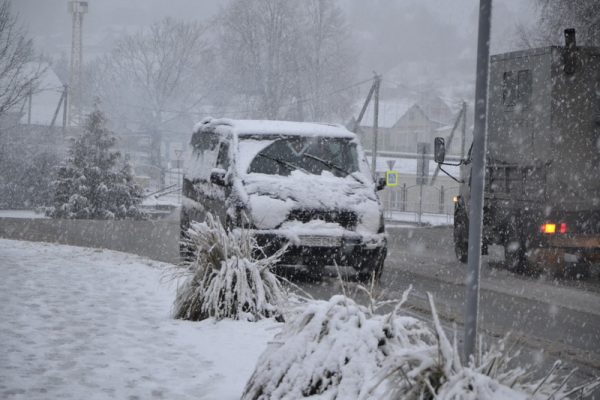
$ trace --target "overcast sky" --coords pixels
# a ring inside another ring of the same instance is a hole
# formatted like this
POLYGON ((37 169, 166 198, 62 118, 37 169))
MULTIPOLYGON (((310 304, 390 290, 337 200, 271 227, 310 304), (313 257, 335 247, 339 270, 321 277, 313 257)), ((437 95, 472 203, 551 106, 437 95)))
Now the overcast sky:
MULTIPOLYGON (((476 45, 478 0, 338 0, 346 13, 360 58, 362 75, 370 74, 374 71, 392 76, 398 80, 414 80, 414 75, 426 73, 448 81, 447 73, 452 73, 456 80, 455 71, 462 71, 469 76, 473 71, 476 45)), ((84 60, 88 61, 110 49, 114 40, 123 34, 137 31, 167 16, 180 19, 207 21, 214 17, 226 1, 212 0, 89 0, 89 12, 84 19, 84 60)), ((13 6, 34 39, 38 50, 52 57, 70 53, 71 18, 67 11, 67 0, 12 0, 13 6)), ((515 49, 515 28, 517 23, 531 24, 533 17, 532 1, 508 0, 495 0, 493 14, 492 53, 515 49)))

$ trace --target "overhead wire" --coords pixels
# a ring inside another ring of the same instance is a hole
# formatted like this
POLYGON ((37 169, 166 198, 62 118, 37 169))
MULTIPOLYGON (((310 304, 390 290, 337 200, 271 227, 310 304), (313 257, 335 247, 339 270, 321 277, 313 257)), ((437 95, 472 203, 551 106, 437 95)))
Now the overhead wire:
MULTIPOLYGON (((364 84, 373 80, 373 77, 355 82, 349 85, 321 95, 292 100, 292 101, 279 105, 278 109, 291 107, 300 104, 324 98, 328 98, 334 95, 354 88, 364 84)), ((205 116, 206 112, 186 110, 160 109, 161 112, 170 113, 181 115, 188 115, 205 116)), ((226 115, 246 115, 254 110, 247 108, 249 109, 227 109, 219 110, 219 113, 226 115)), ((158 111, 152 108, 142 105, 123 102, 119 103, 123 105, 149 111, 158 111)))

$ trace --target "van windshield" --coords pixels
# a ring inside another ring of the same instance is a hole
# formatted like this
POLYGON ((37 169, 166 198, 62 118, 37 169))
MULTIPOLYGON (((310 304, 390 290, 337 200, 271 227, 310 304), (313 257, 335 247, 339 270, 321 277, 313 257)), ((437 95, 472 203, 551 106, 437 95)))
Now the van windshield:
MULTIPOLYGON (((358 170, 358 158, 356 146, 352 139, 344 138, 314 137, 281 137, 275 140, 269 138, 270 143, 256 154, 250 163, 247 173, 258 173, 287 176, 294 170, 299 170, 309 174, 319 175, 327 171, 338 177, 344 177, 358 170)), ((240 140, 241 148, 245 140, 240 140)))

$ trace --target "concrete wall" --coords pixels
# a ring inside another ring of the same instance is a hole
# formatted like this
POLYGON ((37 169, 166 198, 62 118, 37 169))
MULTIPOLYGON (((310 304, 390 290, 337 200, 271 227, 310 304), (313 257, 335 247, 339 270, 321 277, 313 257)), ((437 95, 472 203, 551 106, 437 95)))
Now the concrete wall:
POLYGON ((136 254, 160 261, 175 263, 178 259, 179 219, 169 219, 146 221, 131 221, 69 220, 10 218, 0 218, 0 237, 11 239, 48 242, 98 248, 103 248, 136 254))

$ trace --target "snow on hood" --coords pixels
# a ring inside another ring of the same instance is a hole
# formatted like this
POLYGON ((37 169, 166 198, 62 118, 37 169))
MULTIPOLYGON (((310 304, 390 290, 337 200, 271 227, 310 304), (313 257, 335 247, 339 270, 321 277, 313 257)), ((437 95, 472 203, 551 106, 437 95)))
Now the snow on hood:
POLYGON ((284 176, 261 174, 249 174, 244 177, 244 186, 249 198, 249 211, 255 226, 259 229, 274 229, 280 227, 288 218, 289 212, 295 209, 333 211, 351 211, 356 213, 358 217, 356 232, 376 233, 379 227, 381 211, 375 192, 373 184, 359 173, 354 174, 360 179, 370 183, 362 183, 350 176, 343 178, 337 177, 326 171, 319 175, 310 175, 300 171, 293 171, 290 176, 284 176))

